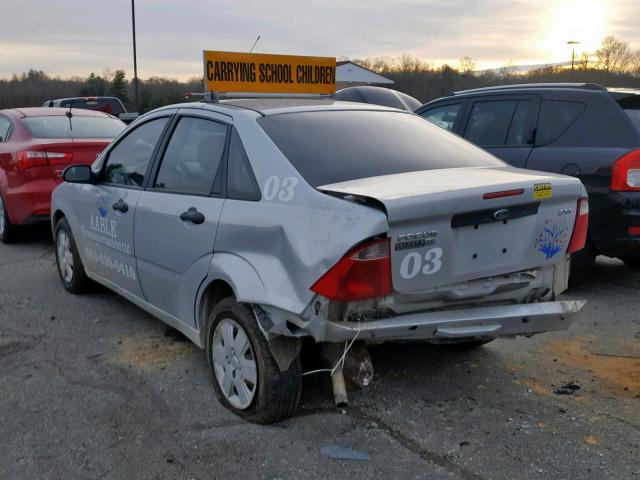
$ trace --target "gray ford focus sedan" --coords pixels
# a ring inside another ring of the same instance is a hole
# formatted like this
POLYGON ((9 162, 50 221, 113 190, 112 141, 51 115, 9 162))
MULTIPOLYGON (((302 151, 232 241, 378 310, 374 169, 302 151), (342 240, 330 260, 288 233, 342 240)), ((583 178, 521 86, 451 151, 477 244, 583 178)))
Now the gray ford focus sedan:
POLYGON ((115 139, 92 166, 72 166, 64 172, 65 181, 53 192, 52 217, 57 263, 62 285, 72 293, 81 293, 94 281, 103 284, 183 333, 205 351, 217 397, 229 409, 252 422, 271 423, 292 415, 298 406, 302 385, 301 351, 304 340, 320 343, 424 340, 436 343, 479 343, 503 336, 528 335, 567 328, 585 302, 556 299, 567 288, 569 254, 584 247, 589 208, 584 187, 576 178, 513 168, 464 140, 408 112, 376 106, 319 99, 260 99, 190 103, 160 108, 140 118, 115 139))

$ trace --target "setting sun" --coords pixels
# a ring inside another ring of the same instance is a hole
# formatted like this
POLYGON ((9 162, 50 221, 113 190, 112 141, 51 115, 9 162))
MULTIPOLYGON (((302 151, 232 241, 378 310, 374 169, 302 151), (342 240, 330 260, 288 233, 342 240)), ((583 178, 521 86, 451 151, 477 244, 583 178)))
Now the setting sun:
POLYGON ((607 1, 589 1, 569 0, 558 3, 554 11, 550 13, 548 20, 548 30, 543 34, 545 37, 543 43, 545 51, 550 57, 562 60, 567 58, 567 52, 571 52, 571 46, 567 45, 568 41, 580 42, 575 47, 576 52, 593 52, 599 47, 602 40, 606 35, 608 19, 607 1))

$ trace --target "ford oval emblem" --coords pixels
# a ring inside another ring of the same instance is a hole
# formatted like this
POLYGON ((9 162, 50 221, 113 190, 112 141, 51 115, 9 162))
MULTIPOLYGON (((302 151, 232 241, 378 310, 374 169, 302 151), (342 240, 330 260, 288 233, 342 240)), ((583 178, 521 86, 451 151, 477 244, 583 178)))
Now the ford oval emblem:
POLYGON ((499 221, 503 221, 509 218, 509 210, 505 209, 501 209, 496 211, 493 213, 493 218, 499 221))

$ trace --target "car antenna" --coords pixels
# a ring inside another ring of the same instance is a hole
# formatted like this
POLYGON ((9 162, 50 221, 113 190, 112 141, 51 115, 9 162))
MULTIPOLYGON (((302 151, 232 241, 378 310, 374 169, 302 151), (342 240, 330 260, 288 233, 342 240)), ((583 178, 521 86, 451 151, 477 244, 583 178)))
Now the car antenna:
POLYGON ((71 99, 69 105, 69 109, 65 114, 67 117, 69 121, 70 130, 72 130, 72 122, 71 120, 73 116, 72 111, 73 99, 71 99))
POLYGON ((260 38, 261 38, 261 35, 258 35, 251 48, 249 52, 249 53, 253 53, 252 52, 260 38))

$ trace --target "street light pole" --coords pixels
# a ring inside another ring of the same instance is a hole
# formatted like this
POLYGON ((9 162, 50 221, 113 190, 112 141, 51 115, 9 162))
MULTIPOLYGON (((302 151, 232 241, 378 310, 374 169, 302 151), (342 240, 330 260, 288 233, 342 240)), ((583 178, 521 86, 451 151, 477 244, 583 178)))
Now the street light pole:
MULTIPOLYGON (((572 72, 574 70, 575 56, 575 47, 572 47, 572 51, 571 68, 572 72)), ((567 45, 572 45, 572 46, 576 45, 580 43, 579 41, 574 41, 572 40, 567 42, 567 45)))
POLYGON ((135 0, 131 0, 132 23, 133 43, 133 54, 134 76, 134 90, 136 110, 138 112, 140 112, 139 96, 138 85, 137 64, 136 45, 136 40, 135 17, 135 0))

